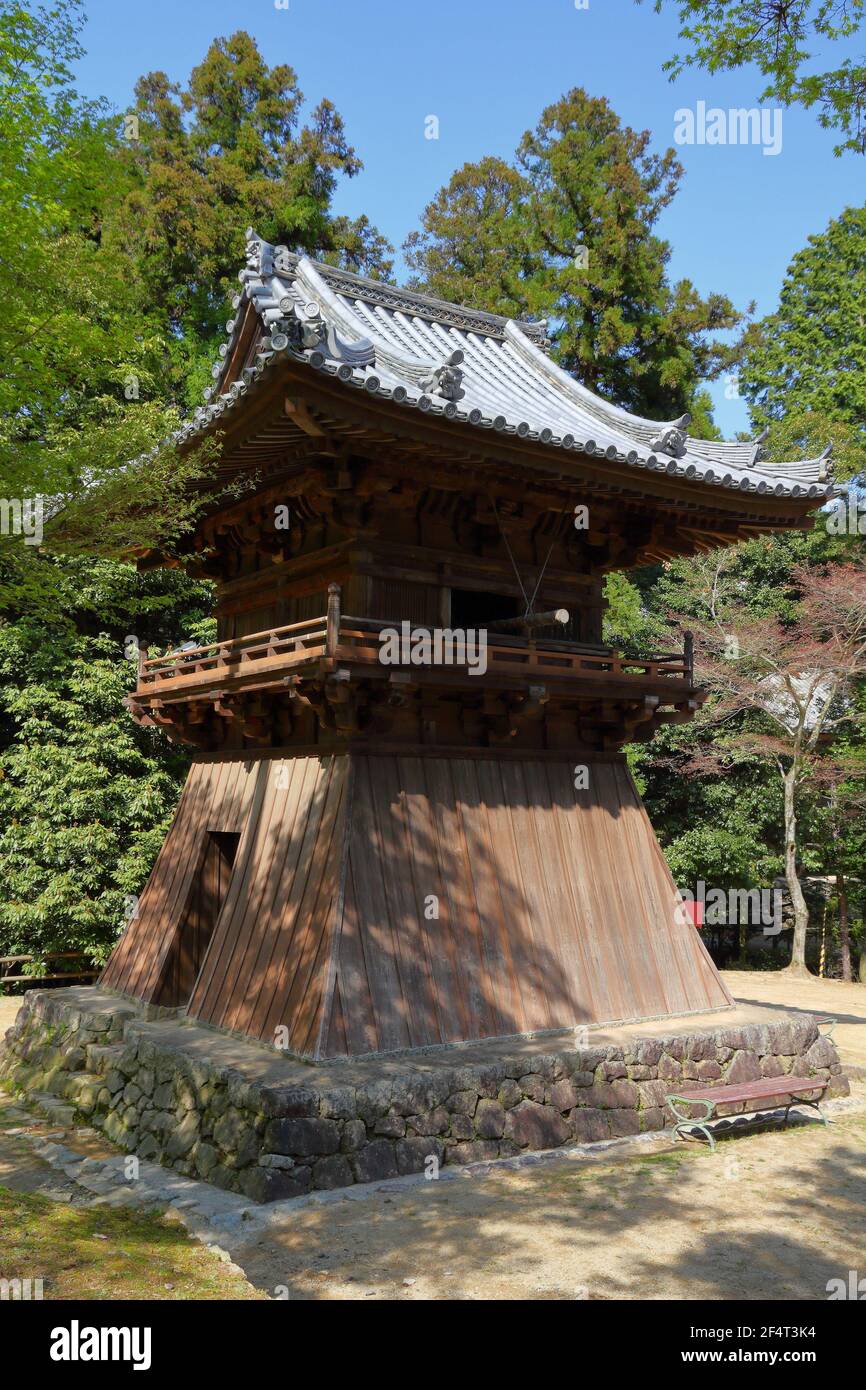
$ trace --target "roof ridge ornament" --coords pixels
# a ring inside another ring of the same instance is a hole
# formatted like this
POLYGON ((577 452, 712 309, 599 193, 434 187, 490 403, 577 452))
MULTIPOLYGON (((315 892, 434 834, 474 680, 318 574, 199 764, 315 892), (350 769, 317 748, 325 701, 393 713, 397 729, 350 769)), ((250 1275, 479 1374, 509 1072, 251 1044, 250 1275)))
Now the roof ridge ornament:
POLYGON ((460 367, 464 360, 464 352, 458 349, 450 354, 431 374, 422 378, 418 384, 423 392, 430 395, 438 395, 446 400, 455 402, 460 400, 466 395, 462 387, 463 373, 460 367))
POLYGON ((819 467, 819 481, 825 483, 833 478, 835 470, 834 462, 832 458, 833 450, 833 442, 830 441, 820 456, 818 461, 819 467))
MULTIPOLYGON (((246 243, 245 247, 246 261, 246 271, 257 277, 269 276, 274 274, 274 248, 257 235, 253 227, 247 227, 246 232, 246 243)), ((242 271, 240 278, 247 278, 242 271)))
POLYGON ((759 435, 752 441, 753 449, 752 453, 747 463, 747 467, 751 468, 764 459, 765 453, 762 446, 766 441, 769 436, 769 426, 765 426, 759 435))
POLYGON ((292 346, 298 351, 308 351, 321 354, 324 358, 356 366, 369 366, 375 364, 375 346, 369 338, 364 337, 351 342, 341 337, 334 326, 329 324, 325 318, 320 305, 314 299, 301 304, 295 304, 286 321, 286 330, 292 346))
POLYGON ((687 439, 686 430, 692 419, 691 415, 687 411, 675 421, 662 425, 656 438, 651 441, 651 450, 663 453, 674 459, 682 457, 687 453, 687 439))

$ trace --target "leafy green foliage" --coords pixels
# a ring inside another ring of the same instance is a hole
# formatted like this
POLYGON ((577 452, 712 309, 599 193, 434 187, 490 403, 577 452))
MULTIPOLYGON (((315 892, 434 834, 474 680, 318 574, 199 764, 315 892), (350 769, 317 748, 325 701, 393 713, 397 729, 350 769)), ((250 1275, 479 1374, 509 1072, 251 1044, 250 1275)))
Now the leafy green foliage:
MULTIPOLYGON (((838 132, 842 137, 834 152, 866 152, 866 68, 861 57, 844 56, 838 67, 814 71, 809 68, 813 60, 824 63, 827 46, 853 38, 861 30, 864 12, 864 0, 667 0, 679 11, 680 37, 688 46, 662 65, 673 79, 692 66, 714 73, 755 66, 767 82, 759 99, 817 108, 820 125, 838 132)), ((666 0, 654 0, 654 8, 660 13, 666 0)))
POLYGON ((390 245, 365 218, 332 217, 329 206, 339 178, 356 176, 363 164, 347 139, 342 119, 329 100, 321 100, 302 124, 303 98, 294 69, 284 63, 269 68, 251 35, 243 31, 215 40, 185 85, 170 82, 164 72, 149 73, 136 83, 134 108, 121 121, 117 162, 128 188, 118 207, 105 218, 104 237, 136 262, 145 283, 147 300, 174 336, 174 388, 185 396, 189 371, 201 375, 201 357, 213 355, 211 344, 222 326, 243 260, 246 228, 251 225, 266 239, 296 250, 323 255, 352 269, 379 276, 391 273, 390 245))
POLYGON ((140 892, 164 836, 188 767, 188 755, 171 748, 160 733, 138 729, 121 704, 134 683, 135 662, 124 658, 124 644, 131 631, 143 642, 167 644, 188 636, 208 638, 209 588, 170 571, 140 577, 130 565, 61 560, 47 562, 54 578, 58 615, 52 623, 44 614, 22 614, 17 621, 0 625, 0 943, 5 954, 32 954, 44 950, 85 950, 104 960, 123 922, 128 898, 140 892))
POLYGON ((824 233, 809 238, 807 246, 796 254, 786 274, 777 310, 750 329, 745 338, 745 357, 740 377, 741 390, 750 403, 757 423, 771 425, 770 445, 777 457, 794 457, 801 448, 819 454, 832 437, 838 475, 844 479, 863 473, 866 462, 866 207, 850 208, 831 221, 824 233))
MULTIPOLYGON (((671 149, 660 155, 650 151, 650 134, 623 127, 608 102, 575 88, 543 112, 536 127, 522 136, 513 166, 492 157, 462 168, 423 211, 421 231, 410 235, 404 248, 417 285, 434 294, 510 315, 540 315, 550 320, 555 356, 562 366, 594 391, 649 418, 672 419, 693 406, 701 381, 716 376, 731 360, 731 350, 709 335, 735 327, 741 319, 726 296, 714 293, 703 299, 687 279, 671 284, 666 273, 671 249, 654 231, 658 218, 674 197, 683 171, 671 149)), ((710 431, 706 396, 699 399, 700 424, 710 431)))

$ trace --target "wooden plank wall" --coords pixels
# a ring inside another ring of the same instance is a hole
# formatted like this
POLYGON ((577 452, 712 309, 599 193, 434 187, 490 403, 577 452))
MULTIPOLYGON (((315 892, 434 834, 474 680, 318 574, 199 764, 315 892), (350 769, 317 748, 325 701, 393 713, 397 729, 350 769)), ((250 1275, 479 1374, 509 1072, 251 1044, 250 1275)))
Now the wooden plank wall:
POLYGON ((241 832, 231 880, 189 1001, 190 1016, 316 1057, 395 1049, 587 1024, 701 1012, 732 1002, 695 929, 676 914, 674 885, 632 780, 622 762, 590 763, 588 789, 575 790, 572 761, 348 754, 195 763, 175 821, 140 905, 103 975, 103 983, 156 1003, 200 876, 209 831, 241 832))
POLYGON ((318 1051, 332 943, 344 837, 344 799, 348 766, 347 757, 313 757, 271 761, 251 811, 247 853, 240 849, 228 896, 189 1004, 190 1016, 310 1055, 318 1051))
POLYGON ((199 868, 194 876, 189 901, 176 933, 175 942, 163 968, 160 982, 154 993, 154 1002, 165 1007, 179 1007, 187 1004, 199 973, 230 884, 239 835, 222 832, 207 832, 199 868))
POLYGON ((732 1002, 694 927, 676 918, 674 885, 631 777, 623 763, 591 763, 587 790, 575 791, 572 762, 355 756, 346 897, 336 974, 336 999, 326 1050, 329 1055, 420 1046, 447 1041, 710 1010, 732 1002))
MULTIPOLYGON (((158 1002, 159 991, 172 953, 176 948, 178 931, 191 902, 211 831, 241 833, 247 825, 252 798, 264 766, 261 760, 227 760, 216 762, 200 761, 192 765, 175 817, 140 899, 137 913, 128 923, 101 978, 102 984, 152 1003, 158 1002)), ((243 834, 239 852, 243 850, 243 834)))

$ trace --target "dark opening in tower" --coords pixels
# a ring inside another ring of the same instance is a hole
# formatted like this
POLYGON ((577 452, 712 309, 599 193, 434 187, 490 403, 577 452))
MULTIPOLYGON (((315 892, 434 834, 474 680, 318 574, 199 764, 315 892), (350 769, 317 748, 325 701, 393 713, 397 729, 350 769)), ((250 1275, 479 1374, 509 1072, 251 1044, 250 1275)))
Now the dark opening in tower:
POLYGON ((240 838, 239 833, 210 831, 205 832, 198 869, 193 879, 187 902, 162 971, 156 1002, 162 1007, 182 1007, 188 1003, 218 918, 226 898, 240 838))

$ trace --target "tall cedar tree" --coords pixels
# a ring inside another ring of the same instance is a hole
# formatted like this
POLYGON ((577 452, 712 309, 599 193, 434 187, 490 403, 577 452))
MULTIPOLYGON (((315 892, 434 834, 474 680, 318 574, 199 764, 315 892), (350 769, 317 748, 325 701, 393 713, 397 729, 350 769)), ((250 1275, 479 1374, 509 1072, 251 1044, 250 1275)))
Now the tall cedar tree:
POLYGON ((197 349, 217 332, 243 260, 245 229, 251 224, 265 238, 294 250, 317 254, 377 277, 390 274, 389 245, 364 217, 355 221, 331 215, 330 204, 339 176, 354 177, 363 165, 347 138, 342 119, 330 101, 322 99, 302 125, 303 96, 294 70, 284 63, 269 68, 250 34, 242 31, 214 41, 184 87, 170 81, 163 71, 144 75, 135 86, 135 104, 122 122, 127 144, 122 158, 131 187, 117 215, 105 229, 110 239, 123 244, 143 271, 152 303, 181 343, 177 380, 182 383, 197 349))
POLYGON ((777 310, 752 327, 746 337, 746 354, 740 377, 740 388, 749 401, 756 422, 772 425, 783 420, 805 422, 809 417, 822 429, 825 445, 832 435, 837 455, 843 442, 852 450, 840 477, 866 471, 866 207, 848 208, 820 234, 809 238, 807 246, 795 255, 784 280, 777 310))
POLYGON ((713 378, 732 359, 730 350, 707 335, 736 326, 741 320, 727 296, 711 293, 705 300, 687 279, 671 285, 666 275, 671 249, 652 229, 675 195, 683 172, 672 149, 659 156, 650 151, 650 134, 623 127, 608 102, 575 88, 544 111, 536 128, 522 136, 513 167, 493 158, 463 168, 423 211, 422 230, 409 236, 404 248, 417 285, 444 297, 509 313, 541 315, 550 319, 555 355, 562 366, 594 391, 641 414, 658 419, 672 419, 692 406, 700 380, 713 378))

